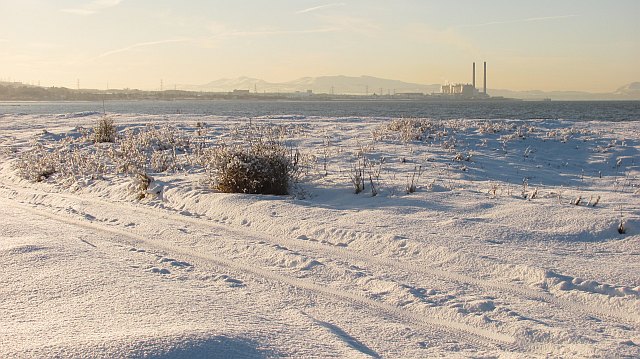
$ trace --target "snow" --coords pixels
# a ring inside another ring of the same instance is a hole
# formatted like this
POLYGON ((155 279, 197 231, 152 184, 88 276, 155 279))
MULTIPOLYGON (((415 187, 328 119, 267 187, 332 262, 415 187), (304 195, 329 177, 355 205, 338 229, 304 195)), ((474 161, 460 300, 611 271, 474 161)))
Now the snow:
MULTIPOLYGON (((112 115, 121 135, 129 129, 166 128, 193 135, 200 130, 210 145, 241 140, 243 136, 275 126, 287 146, 298 149, 302 157, 301 177, 288 197, 218 193, 212 190, 205 170, 182 162, 175 171, 147 172, 153 180, 141 196, 134 178, 123 174, 65 177, 55 174, 35 183, 20 177, 15 167, 19 156, 37 143, 49 149, 63 143, 66 148, 95 148, 82 137, 102 115, 101 114, 0 115, 0 201, 3 211, 0 234, 0 357, 404 357, 640 357, 640 124, 636 122, 575 122, 558 120, 500 121, 306 117, 295 115, 255 118, 179 115, 112 115), (365 167, 365 191, 356 195, 350 177, 359 162, 365 167), (412 178, 416 191, 407 194, 412 178), (622 220, 626 233, 617 232, 622 220), (372 197, 371 182, 378 192, 372 197)), ((190 151, 176 152, 187 159, 190 151)))

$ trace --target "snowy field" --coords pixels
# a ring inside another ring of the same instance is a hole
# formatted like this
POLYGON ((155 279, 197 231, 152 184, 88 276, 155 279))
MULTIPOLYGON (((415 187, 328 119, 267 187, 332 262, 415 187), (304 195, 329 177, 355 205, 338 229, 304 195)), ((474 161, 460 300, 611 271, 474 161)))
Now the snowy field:
POLYGON ((640 358, 640 122, 500 121, 303 117, 247 118, 177 115, 112 115, 120 137, 113 143, 94 144, 90 137, 100 113, 59 115, 0 115, 0 263, 0 358, 65 357, 118 357, 365 358, 492 357, 640 358), (242 143, 262 136, 273 138, 298 154, 299 174, 289 196, 230 194, 213 191, 206 150, 224 143, 242 143), (143 161, 147 183, 125 169, 136 160, 143 161), (45 157, 61 166, 42 172, 29 166, 45 157), (360 176, 364 190, 354 194, 360 176))

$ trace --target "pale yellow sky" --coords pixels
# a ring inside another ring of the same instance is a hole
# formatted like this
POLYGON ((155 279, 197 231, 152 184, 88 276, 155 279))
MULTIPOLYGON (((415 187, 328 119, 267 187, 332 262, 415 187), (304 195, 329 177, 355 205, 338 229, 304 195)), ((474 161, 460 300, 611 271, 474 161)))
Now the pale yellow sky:
POLYGON ((471 62, 489 62, 489 87, 519 90, 576 90, 596 92, 609 92, 632 81, 640 81, 640 21, 640 0, 600 1, 591 0, 539 1, 479 1, 463 0, 455 2, 415 0, 384 1, 380 0, 331 2, 300 0, 246 1, 232 0, 135 0, 0 0, 0 79, 54 86, 75 87, 78 78, 82 87, 158 89, 161 78, 167 88, 177 84, 200 84, 221 78, 248 76, 275 82, 289 81, 304 76, 343 75, 355 76, 366 75, 426 84, 450 82, 469 82, 471 62))

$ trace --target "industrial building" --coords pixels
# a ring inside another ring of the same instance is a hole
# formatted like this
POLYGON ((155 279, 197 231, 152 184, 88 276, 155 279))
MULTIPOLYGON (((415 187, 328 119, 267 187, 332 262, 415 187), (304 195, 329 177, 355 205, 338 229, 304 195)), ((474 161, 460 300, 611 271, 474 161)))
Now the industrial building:
POLYGON ((476 87, 476 71, 475 62, 473 62, 472 75, 472 84, 466 83, 448 84, 442 86, 440 95, 448 97, 453 96, 457 98, 467 99, 488 98, 486 82, 487 80, 486 66, 486 62, 484 62, 483 90, 481 93, 476 87))
POLYGON ((442 86, 442 91, 441 89, 442 94, 449 95, 455 95, 472 96, 477 92, 474 86, 470 84, 448 84, 442 86))

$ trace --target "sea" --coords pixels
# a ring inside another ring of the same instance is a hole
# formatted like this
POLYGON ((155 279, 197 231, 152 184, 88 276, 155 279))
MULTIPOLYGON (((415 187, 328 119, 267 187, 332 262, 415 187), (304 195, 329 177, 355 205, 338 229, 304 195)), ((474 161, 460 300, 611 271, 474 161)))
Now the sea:
POLYGON ((234 117, 297 116, 301 118, 310 117, 366 117, 456 119, 489 119, 493 120, 508 119, 524 120, 539 119, 550 119, 584 121, 596 120, 605 121, 640 121, 640 101, 508 101, 504 100, 462 101, 337 100, 327 101, 312 101, 216 100, 177 100, 173 101, 153 100, 140 101, 70 102, 61 101, 51 102, 0 102, 0 115, 18 115, 104 113, 165 115, 178 114, 209 115, 234 117))

